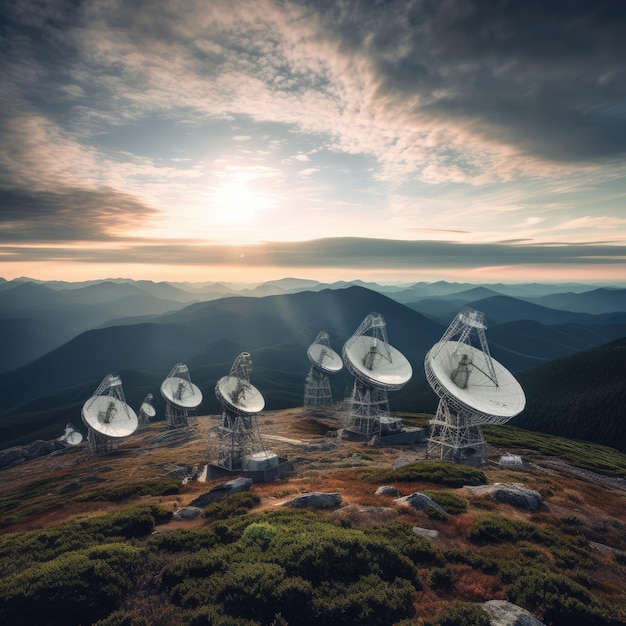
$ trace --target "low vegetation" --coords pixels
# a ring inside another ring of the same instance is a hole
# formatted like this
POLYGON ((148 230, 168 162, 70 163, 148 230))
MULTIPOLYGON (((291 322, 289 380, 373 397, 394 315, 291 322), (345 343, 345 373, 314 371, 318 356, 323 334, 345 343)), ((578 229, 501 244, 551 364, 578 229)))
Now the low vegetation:
POLYGON ((506 425, 497 427, 489 426, 483 426, 483 430, 486 440, 490 443, 505 448, 513 449, 520 448, 537 452, 567 463, 573 466, 611 477, 626 478, 626 455, 613 448, 587 441, 578 441, 554 435, 530 431, 520 428, 506 425))
POLYGON ((370 482, 386 483, 391 482, 421 482, 437 484, 452 487, 461 487, 465 485, 477 485, 486 484, 487 480, 485 473, 478 469, 447 462, 420 461, 404 465, 394 470, 373 470, 365 474, 364 479, 370 482))
MULTIPOLYGON (((144 626, 223 625, 240 626, 340 624, 418 625, 429 626, 489 624, 487 613, 474 603, 505 596, 554 626, 576 623, 613 625, 619 623, 619 609, 595 593, 592 579, 598 568, 576 521, 534 523, 485 512, 474 513, 458 526, 464 531, 468 547, 441 548, 413 532, 411 524, 396 522, 365 529, 333 523, 327 515, 292 509, 258 509, 259 497, 246 491, 205 507, 201 525, 184 530, 153 532, 170 519, 172 513, 154 504, 126 506, 113 513, 79 518, 44 529, 0 535, 0 622, 15 624, 75 624, 94 623, 98 626, 144 626)), ((429 489, 425 493, 460 520, 467 516, 470 504, 457 493, 429 489)))

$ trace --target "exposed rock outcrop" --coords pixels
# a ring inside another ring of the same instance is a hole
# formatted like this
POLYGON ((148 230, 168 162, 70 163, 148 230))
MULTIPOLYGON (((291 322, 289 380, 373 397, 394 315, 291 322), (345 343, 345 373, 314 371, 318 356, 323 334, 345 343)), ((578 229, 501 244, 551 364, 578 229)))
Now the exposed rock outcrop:
POLYGON ((428 496, 420 492, 415 492, 415 493, 394 500, 397 504, 414 508, 418 510, 425 510, 429 508, 433 508, 446 517, 448 517, 448 515, 443 508, 428 496))
POLYGON ((475 486, 468 486, 465 488, 474 494, 481 495, 488 495, 497 502, 510 504, 516 507, 534 511, 538 509, 542 502, 542 497, 540 493, 530 489, 519 483, 496 483, 491 485, 475 486))
POLYGON ((330 516, 333 520, 347 522, 359 526, 371 526, 384 524, 394 521, 398 516, 398 511, 390 507, 382 507, 358 505, 349 505, 332 512, 330 516))
POLYGON ((342 502, 342 496, 337 492, 328 493, 318 492, 311 492, 301 494, 284 503, 284 506, 296 508, 321 509, 333 508, 339 506, 342 502))
POLYGON ((226 482, 216 486, 208 492, 199 496, 189 503, 189 506, 202 508, 212 503, 220 500, 232 494, 249 490, 252 485, 252 480, 249 478, 238 478, 233 480, 226 482))
POLYGON ((437 541, 439 538, 439 532, 433 529, 427 529, 419 527, 413 527, 412 530, 415 534, 425 537, 432 541, 437 541))
POLYGON ((523 608, 504 600, 491 600, 479 605, 490 615, 491 626, 544 626, 543 622, 539 621, 523 608))
POLYGON ((197 507, 187 506, 188 507, 183 507, 177 510, 173 515, 173 520, 191 520, 197 518, 201 513, 201 509, 197 507))
POLYGON ((63 444, 53 441, 37 440, 24 446, 10 448, 0 451, 0 470, 18 465, 42 456, 45 456, 65 447, 63 444))
POLYGON ((398 497, 402 495, 400 491, 396 487, 385 485, 378 488, 375 493, 377 495, 382 495, 392 497, 398 497))

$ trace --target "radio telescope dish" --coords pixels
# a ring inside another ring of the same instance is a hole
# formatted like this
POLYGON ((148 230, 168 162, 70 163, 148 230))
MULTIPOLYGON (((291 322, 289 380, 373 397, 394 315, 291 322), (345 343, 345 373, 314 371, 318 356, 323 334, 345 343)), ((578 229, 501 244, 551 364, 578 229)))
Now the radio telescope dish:
POLYGON ((74 428, 72 423, 68 422, 65 428, 64 434, 56 440, 69 446, 74 446, 80 444, 83 440, 83 435, 78 431, 74 428))
POLYGON ((307 354, 311 367, 305 379, 304 407, 316 410, 332 407, 332 394, 328 374, 333 374, 343 369, 343 363, 339 354, 331 349, 328 332, 321 331, 307 350, 307 354))
POLYGON ((274 459, 275 455, 268 455, 264 448, 258 428, 256 416, 265 406, 265 401, 259 390, 250 383, 249 376, 252 365, 250 354, 244 351, 235 360, 231 368, 230 374, 219 379, 215 387, 216 396, 223 408, 222 422, 218 430, 218 447, 215 465, 230 471, 244 470, 251 458, 257 459, 259 454, 263 454, 268 458, 274 459))
POLYGON ((249 382, 249 375, 252 365, 249 353, 245 352, 239 355, 232 366, 230 374, 219 379, 215 388, 216 397, 224 407, 235 413, 252 414, 260 412, 265 407, 265 401, 260 391, 249 382))
POLYGON ((431 421, 431 435, 429 439, 429 457, 473 464, 486 464, 486 443, 482 434, 481 424, 503 424, 523 410, 526 402, 525 395, 518 381, 501 363, 491 357, 485 334, 486 327, 484 314, 466 306, 458 314, 437 344, 432 347, 425 357, 425 371, 428 382, 440 399, 435 419, 431 421))
POLYGON ((166 402, 166 421, 170 429, 183 428, 188 426, 188 416, 190 411, 196 409, 201 403, 203 398, 202 393, 198 387, 192 383, 188 368, 185 364, 180 363, 175 365, 161 385, 160 391, 166 402))
POLYGON ((116 441, 125 438, 134 432, 138 425, 138 418, 133 409, 126 403, 120 377, 109 374, 105 377, 92 397, 84 403, 81 414, 84 422, 89 429, 88 438, 91 451, 93 455, 100 455, 111 451, 116 441))
POLYGON ((153 404, 153 394, 149 393, 144 399, 140 407, 138 415, 139 423, 142 424, 147 424, 150 420, 156 416, 156 410, 153 404))
POLYGON ((388 343, 385 320, 379 313, 370 313, 363 321, 355 333, 344 345, 342 353, 346 368, 355 378, 351 401, 351 409, 346 429, 360 435, 369 436, 381 434, 381 417, 386 422, 390 420, 387 391, 401 389, 412 378, 412 367, 404 355, 388 343))

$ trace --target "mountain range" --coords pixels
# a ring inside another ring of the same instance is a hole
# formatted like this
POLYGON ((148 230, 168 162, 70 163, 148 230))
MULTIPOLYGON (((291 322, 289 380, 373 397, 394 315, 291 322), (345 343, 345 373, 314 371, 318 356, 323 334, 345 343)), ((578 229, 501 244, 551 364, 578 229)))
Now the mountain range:
MULTIPOLYGON (((402 390, 389 394, 392 411, 435 412, 437 399, 424 378, 423 361, 426 352, 440 337, 461 306, 467 304, 485 313, 489 324, 487 335, 492 355, 518 375, 527 391, 528 408, 518 419, 521 426, 553 433, 555 411, 545 398, 558 405, 560 394, 572 394, 566 386, 546 388, 551 367, 560 373, 589 364, 597 374, 612 359, 603 359, 603 345, 626 337, 626 289, 592 289, 571 285, 555 286, 550 294, 544 286, 458 285, 447 283, 381 286, 341 283, 330 285, 290 278, 257 286, 240 286, 209 283, 200 285, 157 283, 146 281, 110 280, 78 285, 70 283, 43 284, 23 279, 0 282, 0 338, 4 339, 2 360, 5 370, 0 379, 0 436, 4 446, 58 436, 68 420, 82 427, 79 409, 107 373, 120 373, 128 401, 136 408, 147 393, 153 393, 161 416, 159 384, 175 363, 184 361, 205 396, 199 412, 213 414, 221 411, 214 394, 215 381, 228 372, 235 357, 242 351, 251 352, 253 363, 252 382, 263 392, 268 410, 300 405, 308 362, 305 350, 320 330, 327 331, 337 352, 370 311, 384 316, 390 343, 403 352, 413 366, 413 378, 402 390), (539 303, 556 302, 558 297, 578 310, 558 309, 539 303)), ((572 422, 579 425, 568 435, 626 448, 626 436, 614 423, 621 416, 603 405, 603 414, 595 417, 595 423, 611 422, 601 428, 583 428, 577 416, 572 422)), ((331 379, 336 401, 344 397, 354 382, 344 370, 331 379)), ((602 399, 596 373, 593 390, 578 384, 587 398, 602 399)), ((621 407, 624 396, 616 382, 609 393, 622 393, 621 407)), ((579 414, 568 403, 569 415, 579 414)), ((568 418, 558 418, 561 429, 568 418)), ((584 379, 578 372, 572 379, 584 379)))

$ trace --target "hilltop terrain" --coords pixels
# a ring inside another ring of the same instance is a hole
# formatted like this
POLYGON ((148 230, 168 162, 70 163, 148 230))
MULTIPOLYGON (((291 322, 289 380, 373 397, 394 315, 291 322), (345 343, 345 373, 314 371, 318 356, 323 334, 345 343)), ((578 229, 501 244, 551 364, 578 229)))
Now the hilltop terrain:
MULTIPOLYGON (((172 438, 163 421, 144 426, 110 455, 90 459, 85 444, 3 471, 0 483, 0 596, 5 601, 0 616, 15 624, 76 624, 81 623, 149 625, 218 624, 246 625, 347 623, 421 625, 488 623, 475 604, 504 598, 530 611, 545 624, 626 624, 626 605, 622 582, 626 573, 626 457, 610 449, 505 427, 487 429, 490 464, 478 469, 424 462, 425 445, 374 447, 326 436, 340 425, 336 417, 314 418, 296 410, 264 411, 258 419, 265 446, 291 459, 296 472, 280 482, 253 485, 251 491, 208 506, 197 519, 176 521, 170 516, 220 481, 182 483, 182 479, 206 463, 211 445, 208 431, 220 422, 217 414, 192 418, 188 433, 172 438), (485 483, 521 483, 542 495, 542 505, 534 511, 495 501, 462 485, 485 483), (309 514, 283 506, 293 496, 312 491, 340 493, 342 506, 309 514), (421 511, 398 505, 393 497, 374 494, 381 484, 396 487, 402 495, 424 491, 447 512, 443 516, 433 509, 421 511), (499 467, 497 461, 506 452, 520 454, 525 464, 517 468, 499 467), (412 527, 438 532, 435 541, 416 535, 412 527), (399 471, 391 469, 400 462, 410 462, 399 471), (445 622, 445 615, 456 615, 457 622, 445 622)), ((424 424, 428 416, 406 417, 411 424, 424 424)))

